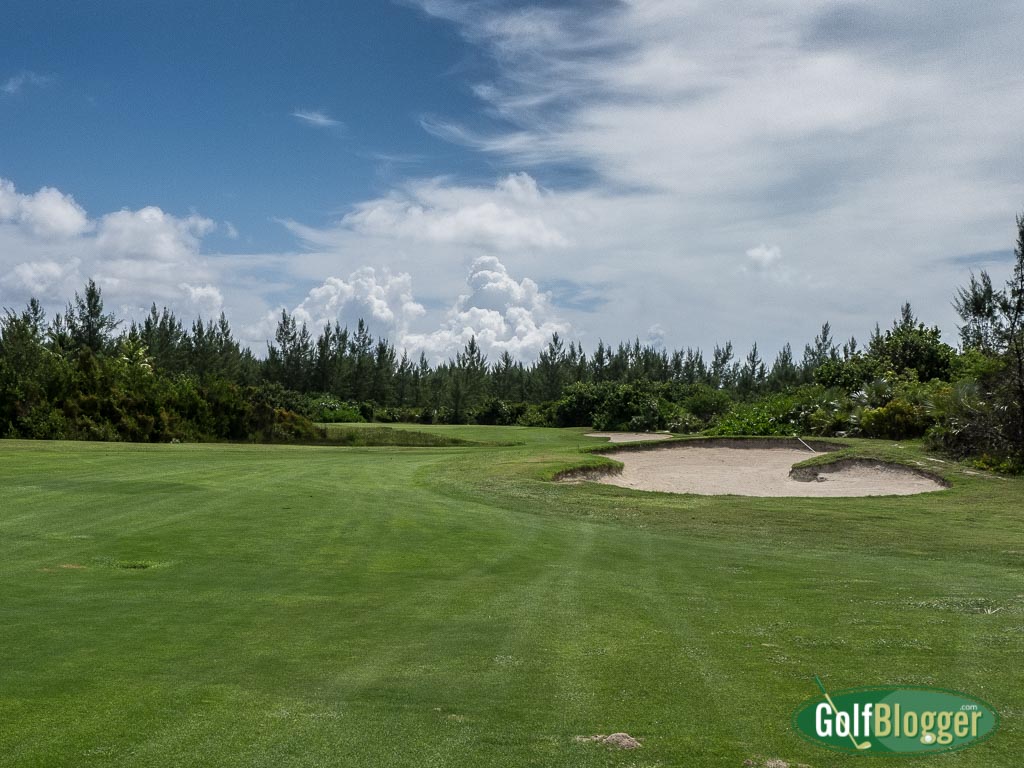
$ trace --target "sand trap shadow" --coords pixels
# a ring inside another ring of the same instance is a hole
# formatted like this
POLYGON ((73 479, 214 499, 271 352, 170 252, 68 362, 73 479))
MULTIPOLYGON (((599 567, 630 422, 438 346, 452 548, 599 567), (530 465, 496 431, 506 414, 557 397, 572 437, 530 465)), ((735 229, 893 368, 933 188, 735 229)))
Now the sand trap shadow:
POLYGON ((793 465, 809 458, 811 452, 790 447, 725 447, 712 444, 667 446, 649 450, 616 452, 612 457, 623 465, 621 472, 593 473, 586 476, 587 480, 639 490, 706 495, 734 495, 764 497, 856 497, 916 494, 942 490, 947 486, 935 476, 900 465, 865 459, 844 459, 832 464, 793 471, 793 465))

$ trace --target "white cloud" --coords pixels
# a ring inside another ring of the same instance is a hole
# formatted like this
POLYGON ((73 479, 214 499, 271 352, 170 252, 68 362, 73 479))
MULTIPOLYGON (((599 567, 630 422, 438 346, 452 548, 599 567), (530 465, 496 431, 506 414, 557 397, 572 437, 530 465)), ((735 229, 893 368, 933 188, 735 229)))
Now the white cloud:
MULTIPOLYGON (((257 327, 274 306, 295 306, 311 323, 362 316, 397 343, 418 342, 438 356, 450 355, 475 333, 491 355, 507 348, 530 356, 551 330, 571 328, 587 345, 647 334, 671 347, 733 341, 740 350, 757 339, 766 358, 787 339, 799 348, 828 318, 837 336, 862 335, 910 299, 922 318, 955 332, 950 296, 969 268, 950 257, 1009 248, 1024 192, 1024 157, 1019 150, 1019 127, 1024 119, 1024 84, 1018 70, 1021 19, 1010 2, 964 4, 953 0, 839 3, 823 0, 751 0, 734 4, 656 0, 532 7, 506 3, 417 0, 426 13, 449 21, 493 63, 486 81, 465 83, 481 102, 478 114, 421 118, 426 131, 487 155, 495 180, 409 179, 354 205, 327 227, 285 221, 301 246, 296 252, 210 256, 201 250, 207 226, 191 217, 124 212, 122 219, 76 217, 74 201, 57 193, 41 198, 31 216, 10 185, 0 189, 0 279, 5 304, 36 285, 64 299, 84 275, 109 275, 134 301, 193 301, 184 285, 218 287, 231 319, 257 327), (460 287, 468 264, 474 264, 467 288, 460 287)), ((296 110, 294 120, 326 129, 338 121, 323 112, 296 110)))
POLYGON ((33 296, 46 296, 61 292, 64 285, 79 283, 79 259, 72 258, 63 263, 52 261, 23 262, 14 266, 12 270, 13 282, 26 289, 33 296))
POLYGON ((152 206, 136 210, 121 210, 94 219, 69 195, 52 188, 44 188, 32 194, 19 193, 11 182, 0 178, 0 297, 5 305, 22 303, 33 296, 58 309, 90 278, 96 279, 111 305, 131 314, 144 311, 152 301, 180 308, 185 313, 216 314, 224 299, 212 281, 215 271, 201 253, 201 241, 215 226, 211 220, 195 214, 180 218, 152 206))
POLYGON ((136 211, 124 210, 105 215, 100 221, 97 234, 97 246, 106 252, 119 258, 176 263, 196 252, 201 238, 215 228, 214 221, 194 214, 183 219, 164 212, 160 208, 149 206, 136 211))
POLYGON ((621 338, 653 323, 664 323, 667 344, 709 344, 731 337, 741 346, 760 338, 763 349, 810 337, 819 322, 830 318, 838 332, 862 334, 909 298, 923 315, 955 334, 950 295, 965 275, 949 258, 961 254, 1007 247, 1024 192, 1024 163, 1015 129, 1024 119, 1024 86, 1015 63, 1023 26, 1011 3, 967 6, 951 0, 841 4, 820 0, 752 0, 735 4, 658 0, 534 7, 418 0, 424 12, 451 22, 496 63, 496 75, 472 88, 484 108, 464 122, 442 115, 422 120, 429 133, 488 154, 492 162, 528 169, 550 187, 539 218, 567 242, 555 260, 541 264, 519 249, 502 254, 543 282, 556 269, 576 281, 610 284, 602 313, 578 324, 590 337, 621 338), (565 163, 589 173, 570 190, 554 182, 565 163), (765 272, 772 280, 738 280, 742 272, 765 272), (767 239, 764 248, 750 248, 752 238, 767 239), (488 131, 480 116, 498 116, 488 131), (799 317, 777 308, 801 306, 799 317))
POLYGON ((188 283, 182 283, 178 286, 184 291, 190 305, 197 315, 210 319, 218 317, 223 309, 224 300, 220 289, 212 285, 192 285, 188 283))
POLYGON ((307 125, 320 128, 327 128, 341 125, 340 121, 332 118, 323 112, 316 110, 297 110, 292 113, 292 116, 307 125))
POLYGON ((459 297, 441 328, 426 334, 409 334, 403 342, 412 348, 426 350, 436 359, 454 356, 474 336, 483 352, 493 358, 505 350, 517 358, 529 360, 535 358, 554 333, 567 334, 571 326, 554 315, 549 295, 541 291, 536 283, 528 277, 518 282, 496 257, 479 257, 472 263, 467 281, 470 292, 459 297))
MULTIPOLYGON (((329 277, 319 286, 310 291, 307 296, 293 311, 297 321, 306 323, 314 333, 328 323, 339 322, 343 325, 354 325, 360 318, 366 320, 376 334, 392 336, 392 341, 397 343, 408 330, 410 323, 424 314, 424 308, 413 299, 410 274, 391 274, 386 268, 379 275, 374 268, 366 267, 355 271, 347 279, 329 277)), ((274 313, 275 323, 278 314, 274 313)))
POLYGON ((8 222, 17 224, 39 237, 48 238, 71 238, 86 232, 91 226, 85 211, 74 200, 71 196, 49 187, 44 187, 34 194, 21 194, 16 191, 14 185, 8 180, 0 179, 0 223, 8 222))
POLYGON ((352 235, 417 243, 472 246, 484 250, 558 249, 569 245, 566 237, 544 219, 544 210, 550 197, 529 174, 519 173, 504 177, 493 187, 456 186, 439 179, 412 182, 384 197, 360 203, 335 226, 326 230, 319 230, 291 222, 285 222, 291 230, 311 243, 322 246, 333 246, 352 235))
POLYGON ((53 78, 30 71, 24 71, 10 77, 0 85, 0 93, 11 96, 18 94, 27 86, 34 86, 41 87, 49 85, 53 78))
POLYGON ((769 246, 761 244, 746 251, 746 255, 756 268, 761 269, 767 269, 776 264, 781 260, 782 256, 781 250, 779 246, 769 246))
MULTIPOLYGON (((505 349, 518 358, 533 359, 556 332, 564 334, 571 330, 570 325, 557 316, 550 302, 550 296, 529 278, 515 279, 497 257, 490 256, 477 258, 471 265, 465 284, 467 289, 441 318, 434 319, 414 296, 411 275, 366 267, 356 270, 346 278, 330 277, 313 289, 290 311, 298 323, 304 323, 315 336, 327 324, 337 322, 352 329, 360 318, 366 321, 373 334, 387 337, 399 349, 407 349, 412 356, 424 351, 435 362, 452 357, 474 336, 485 354, 496 357, 505 349)), ((244 333, 253 338, 271 339, 282 309, 278 308, 267 311, 259 323, 244 329, 244 333)))

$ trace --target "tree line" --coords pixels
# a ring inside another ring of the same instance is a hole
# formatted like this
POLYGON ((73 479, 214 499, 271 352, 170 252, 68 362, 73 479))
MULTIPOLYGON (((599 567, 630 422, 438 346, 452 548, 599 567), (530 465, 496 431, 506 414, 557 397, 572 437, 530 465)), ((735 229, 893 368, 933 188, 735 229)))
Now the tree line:
POLYGON ((950 450, 988 456, 1012 466, 1024 452, 1024 219, 1019 218, 1013 273, 1001 289, 984 270, 955 292, 954 305, 962 320, 958 350, 943 342, 938 327, 922 324, 907 303, 887 330, 876 325, 863 345, 853 338, 837 342, 827 321, 798 355, 787 342, 769 364, 756 345, 740 356, 729 341, 706 354, 697 348, 668 350, 636 340, 610 345, 601 340, 591 353, 555 333, 535 361, 525 365, 506 351, 491 361, 472 337, 454 357, 433 366, 422 352, 414 358, 359 321, 353 330, 336 322, 313 330, 283 309, 263 359, 235 340, 227 317, 184 323, 165 307, 127 325, 105 309, 101 290, 92 280, 50 321, 35 298, 20 312, 7 309, 0 321, 0 436, 140 440, 195 439, 300 439, 314 435, 313 422, 365 420, 538 425, 763 434, 846 434, 901 438, 925 435, 950 450))

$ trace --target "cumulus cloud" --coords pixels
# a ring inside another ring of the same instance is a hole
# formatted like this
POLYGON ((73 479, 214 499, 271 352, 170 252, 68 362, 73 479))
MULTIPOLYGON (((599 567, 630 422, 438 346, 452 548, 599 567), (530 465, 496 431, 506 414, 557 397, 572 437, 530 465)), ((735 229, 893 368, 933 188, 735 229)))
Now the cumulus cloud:
POLYGON ((14 223, 26 229, 32 234, 46 238, 70 238, 86 232, 91 226, 85 211, 70 197, 53 188, 44 187, 34 194, 19 194, 11 181, 0 179, 0 223, 14 223))
POLYGON ((530 360, 536 357, 554 333, 564 334, 570 332, 570 325, 555 316, 550 301, 550 295, 541 291, 536 283, 528 277, 517 281, 496 257, 486 256, 473 261, 467 280, 469 292, 460 296, 440 329, 426 334, 410 334, 403 339, 408 346, 427 350, 437 359, 449 357, 460 351, 471 338, 475 337, 482 350, 493 357, 505 351, 520 359, 530 360))
MULTIPOLYGON (((389 338, 392 343, 414 355, 424 351, 435 363, 452 357, 474 336, 484 353, 496 357, 505 351, 520 359, 532 360, 547 343, 553 333, 568 333, 572 327, 556 315, 547 294, 531 278, 515 279, 497 257, 485 256, 472 262, 465 284, 466 290, 440 318, 433 318, 413 294, 412 277, 407 273, 398 273, 366 267, 356 270, 346 278, 330 277, 313 289, 290 311, 295 319, 316 334, 326 324, 338 323, 351 328, 361 319, 365 320, 373 333, 389 338)), ((245 330, 253 337, 271 338, 281 313, 279 308, 268 312, 256 326, 245 330)))
MULTIPOLYGON (((61 305, 91 277, 98 281, 111 307, 130 318, 145 314, 151 301, 171 307, 187 320, 196 316, 215 317, 229 304, 223 286, 230 285, 242 310, 234 319, 244 341, 261 351, 263 340, 272 337, 280 310, 260 309, 264 293, 292 289, 297 279, 282 275, 281 282, 260 283, 253 274, 238 274, 237 270, 283 269, 293 260, 290 255, 274 254, 226 259, 222 264, 202 252, 203 238, 216 229, 214 221, 200 215, 176 216, 154 206, 111 212, 93 219, 69 196, 49 187, 32 194, 20 194, 9 181, 0 180, 0 288, 5 303, 15 297, 22 302, 33 296, 61 305)), ((343 277, 324 278, 292 307, 294 316, 314 332, 333 321, 352 326, 360 319, 366 320, 374 333, 386 336, 415 355, 422 349, 438 360, 453 355, 474 335, 486 353, 496 355, 505 350, 527 359, 534 356, 554 332, 566 333, 571 326, 556 315, 549 295, 531 278, 516 278, 496 256, 473 259, 463 291, 446 312, 438 307, 431 315, 413 293, 413 276, 408 272, 362 265, 343 277)), ((502 178, 492 190, 510 205, 536 206, 545 196, 529 176, 519 175, 502 178)), ((452 211, 477 191, 435 187, 433 199, 438 209, 452 211)))
POLYGON ((24 288, 33 296, 51 296, 61 291, 65 285, 79 284, 79 271, 80 259, 72 258, 63 263, 47 260, 21 263, 14 266, 8 281, 24 288))
POLYGON ((223 304, 223 297, 211 281, 214 274, 201 250, 201 241, 215 226, 211 220, 195 214, 179 218, 156 207, 116 211, 94 219, 69 195, 47 186, 32 194, 19 193, 11 182, 0 178, 0 296, 5 304, 21 303, 32 297, 60 306, 91 277, 97 280, 112 305, 130 313, 142 310, 151 301, 162 302, 188 312, 217 313, 223 304))
POLYGON ((191 309, 199 316, 209 318, 218 317, 222 310, 224 302, 220 289, 212 285, 194 285, 187 283, 182 283, 178 286, 184 291, 191 309))
POLYGON ((425 313, 424 308, 413 299, 410 274, 405 273, 393 274, 385 268, 380 274, 371 266, 354 271, 348 278, 329 277, 319 286, 311 290, 306 297, 293 311, 296 320, 305 323, 315 331, 329 323, 339 322, 344 325, 354 325, 358 319, 365 319, 376 333, 391 336, 396 342, 407 333, 411 322, 425 313))

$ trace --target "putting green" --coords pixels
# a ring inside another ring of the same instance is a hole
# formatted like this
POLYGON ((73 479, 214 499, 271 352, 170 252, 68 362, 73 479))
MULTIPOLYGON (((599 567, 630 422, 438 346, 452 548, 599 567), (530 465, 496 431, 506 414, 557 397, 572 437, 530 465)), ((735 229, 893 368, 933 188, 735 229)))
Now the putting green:
MULTIPOLYGON (((849 762, 800 740, 789 728, 792 709, 817 691, 816 672, 831 692, 857 685, 922 684, 961 690, 990 702, 1004 716, 999 734, 955 757, 956 766, 1016 766, 1024 747, 1020 718, 1024 708, 1024 526, 1019 505, 1024 481, 969 474, 955 464, 934 465, 953 487, 941 493, 896 498, 790 499, 678 496, 593 484, 559 485, 548 478, 572 465, 608 461, 577 450, 598 443, 580 430, 429 428, 444 435, 504 445, 434 448, 368 448, 0 442, 0 764, 14 766, 734 766, 776 759, 822 767, 849 762), (644 745, 629 752, 575 737, 626 732, 644 745)), ((915 447, 861 442, 856 450, 879 458, 927 460, 915 447)), ((875 759, 871 765, 936 766, 935 759, 875 759)))

